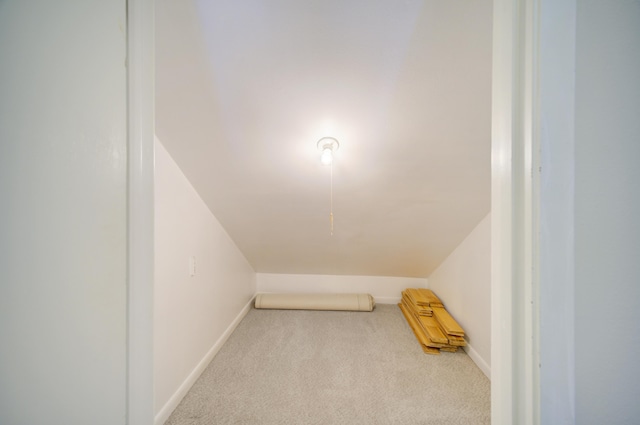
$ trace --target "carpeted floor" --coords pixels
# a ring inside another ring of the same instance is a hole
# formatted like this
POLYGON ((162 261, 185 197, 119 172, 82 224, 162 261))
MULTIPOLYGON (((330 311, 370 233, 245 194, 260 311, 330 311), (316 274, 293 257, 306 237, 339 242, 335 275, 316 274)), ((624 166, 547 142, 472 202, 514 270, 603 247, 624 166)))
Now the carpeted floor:
POLYGON ((168 420, 165 425, 256 424, 350 424, 458 424, 471 425, 490 424, 490 382, 465 353, 443 353, 438 356, 424 354, 396 305, 378 305, 372 313, 362 312, 292 311, 278 310, 251 310, 243 320, 168 420))

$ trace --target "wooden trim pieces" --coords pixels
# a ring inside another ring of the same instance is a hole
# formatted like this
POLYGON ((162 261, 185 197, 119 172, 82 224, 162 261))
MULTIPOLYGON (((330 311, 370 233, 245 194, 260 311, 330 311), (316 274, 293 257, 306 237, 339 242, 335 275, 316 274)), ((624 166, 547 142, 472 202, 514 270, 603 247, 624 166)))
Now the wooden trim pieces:
POLYGON ((464 332, 457 322, 444 308, 438 297, 430 290, 419 288, 409 288, 402 292, 402 300, 399 306, 424 351, 429 354, 438 354, 442 351, 451 352, 457 351, 458 347, 465 346, 464 332))

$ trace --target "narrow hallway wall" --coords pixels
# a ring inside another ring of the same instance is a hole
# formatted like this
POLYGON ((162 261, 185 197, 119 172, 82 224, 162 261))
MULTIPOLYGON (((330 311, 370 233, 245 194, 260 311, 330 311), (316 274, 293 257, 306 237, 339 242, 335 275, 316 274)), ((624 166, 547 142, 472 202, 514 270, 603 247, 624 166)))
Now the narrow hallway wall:
POLYGON ((583 425, 610 424, 637 424, 640 416, 640 367, 638 361, 640 342, 638 301, 640 297, 640 190, 638 186, 640 179, 640 78, 640 1, 617 0, 605 2, 594 0, 578 0, 577 5, 575 151, 575 423, 583 425), (606 343, 597 343, 597 336, 604 336, 606 343))
POLYGON ((124 425, 127 419, 127 144, 126 1, 0 1, 0 279, 0 423, 15 425, 87 425, 124 425))

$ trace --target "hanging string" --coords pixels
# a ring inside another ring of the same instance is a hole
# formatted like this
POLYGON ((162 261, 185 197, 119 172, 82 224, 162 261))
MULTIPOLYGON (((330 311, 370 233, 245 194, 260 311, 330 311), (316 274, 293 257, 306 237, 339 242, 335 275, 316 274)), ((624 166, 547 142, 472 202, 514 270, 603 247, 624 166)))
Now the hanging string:
POLYGON ((318 149, 322 150, 321 160, 322 164, 330 166, 330 212, 329 216, 330 226, 330 235, 333 236, 334 225, 333 206, 333 152, 339 148, 339 141, 332 137, 322 137, 317 143, 318 149))
POLYGON ((334 222, 333 213, 333 161, 330 165, 330 176, 331 174, 330 183, 330 235, 333 236, 333 220, 334 222))

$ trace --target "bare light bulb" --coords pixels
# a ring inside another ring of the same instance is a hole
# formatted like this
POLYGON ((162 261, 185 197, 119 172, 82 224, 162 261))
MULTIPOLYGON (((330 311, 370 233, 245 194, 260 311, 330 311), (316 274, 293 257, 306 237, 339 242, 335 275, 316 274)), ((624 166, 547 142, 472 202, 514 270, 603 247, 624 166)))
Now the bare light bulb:
POLYGON ((326 146, 323 150, 321 157, 321 163, 325 165, 330 165, 332 164, 333 156, 333 152, 331 148, 327 147, 326 146))

